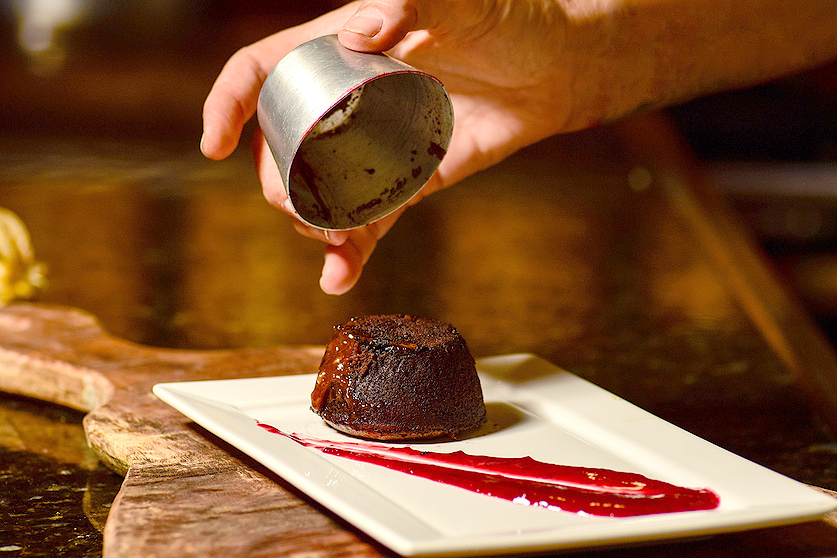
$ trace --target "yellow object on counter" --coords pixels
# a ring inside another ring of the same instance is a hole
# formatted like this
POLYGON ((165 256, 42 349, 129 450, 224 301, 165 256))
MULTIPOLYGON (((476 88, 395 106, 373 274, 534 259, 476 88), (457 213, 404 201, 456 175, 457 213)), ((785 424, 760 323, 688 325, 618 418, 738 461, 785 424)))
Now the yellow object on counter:
POLYGON ((6 209, 0 208, 0 306, 4 306, 15 300, 27 300, 33 298, 37 293, 45 288, 47 283, 45 265, 36 261, 29 234, 24 225, 15 213, 6 209))

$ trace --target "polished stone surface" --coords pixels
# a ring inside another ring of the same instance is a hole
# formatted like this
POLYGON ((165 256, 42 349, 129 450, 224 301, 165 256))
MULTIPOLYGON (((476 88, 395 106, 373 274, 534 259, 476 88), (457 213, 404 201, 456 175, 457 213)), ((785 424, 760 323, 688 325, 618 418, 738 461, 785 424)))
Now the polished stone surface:
POLYGON ((57 551, 66 556, 97 556, 101 554, 102 536, 100 532, 106 518, 108 509, 121 483, 121 478, 101 465, 86 445, 79 413, 53 405, 27 399, 4 396, 0 400, 0 481, 3 487, 0 503, 2 518, 0 522, 0 550, 4 556, 56 556, 57 551))

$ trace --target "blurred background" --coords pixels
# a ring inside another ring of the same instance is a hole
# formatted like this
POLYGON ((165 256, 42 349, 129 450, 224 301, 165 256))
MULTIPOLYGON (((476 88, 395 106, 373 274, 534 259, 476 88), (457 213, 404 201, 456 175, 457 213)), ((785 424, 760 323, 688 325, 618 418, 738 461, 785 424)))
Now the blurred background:
POLYGON ((764 247, 769 258, 821 325, 832 341, 837 341, 837 64, 832 63, 824 67, 750 88, 709 96, 670 110, 712 180, 726 194, 764 247))
MULTIPOLYGON (((299 23, 341 4, 336 0, 281 1, 183 0, 151 0, 140 2, 109 0, 1 0, 0 5, 0 132, 5 141, 27 141, 33 138, 62 138, 79 145, 87 138, 169 141, 196 152, 201 130, 200 116, 203 99, 224 62, 235 50, 280 29, 299 23)), ((837 64, 745 90, 710 96, 669 110, 719 189, 726 192, 775 265, 832 339, 837 339, 837 64)))
POLYGON ((200 112, 202 100, 224 62, 234 50, 285 27, 298 24, 340 4, 333 0, 235 2, 231 0, 152 0, 140 2, 113 0, 1 0, 0 13, 0 124, 7 133, 82 134, 194 139, 200 137, 200 112))

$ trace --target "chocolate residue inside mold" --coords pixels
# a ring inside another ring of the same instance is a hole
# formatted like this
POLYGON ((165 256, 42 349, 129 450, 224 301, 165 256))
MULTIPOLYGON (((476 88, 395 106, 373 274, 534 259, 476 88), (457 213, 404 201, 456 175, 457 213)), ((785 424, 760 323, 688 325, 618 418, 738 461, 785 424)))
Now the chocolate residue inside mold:
POLYGON ((431 142, 427 150, 428 154, 442 160, 446 154, 446 150, 438 144, 434 142, 431 142))
POLYGON ((303 183, 304 183, 314 199, 317 212, 325 221, 330 223, 332 219, 332 214, 322 197, 318 186, 319 178, 315 170, 301 157, 297 157, 293 164, 292 173, 297 174, 303 183))
POLYGON ((342 99, 317 121, 306 137, 307 141, 324 139, 334 136, 343 132, 350 126, 355 119, 355 110, 359 102, 363 87, 353 91, 342 99))
POLYGON ((392 190, 390 196, 390 200, 395 196, 399 195, 403 190, 408 181, 408 178, 401 178, 395 181, 395 185, 392 190))
POLYGON ((381 204, 382 200, 380 198, 376 198, 358 206, 353 213, 358 213, 364 211, 381 204))

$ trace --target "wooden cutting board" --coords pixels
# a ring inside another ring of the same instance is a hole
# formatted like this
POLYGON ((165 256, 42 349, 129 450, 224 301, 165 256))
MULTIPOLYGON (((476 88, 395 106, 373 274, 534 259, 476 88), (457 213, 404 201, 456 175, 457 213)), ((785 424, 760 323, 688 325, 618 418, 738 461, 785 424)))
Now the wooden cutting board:
MULTIPOLYGON (((320 347, 286 347, 217 351, 187 351, 144 347, 107 335, 92 316, 71 308, 35 305, 14 305, 0 310, 0 389, 61 404, 88 412, 83 423, 91 446, 103 461, 126 478, 111 509, 104 532, 104 555, 109 558, 133 556, 152 557, 259 557, 263 556, 348 557, 389 556, 390 552, 303 496, 259 464, 208 433, 153 396, 150 387, 161 382, 315 373, 324 349, 320 347)), ((631 555, 640 557, 665 556, 837 556, 837 516, 819 522, 724 536, 696 542, 634 549, 631 555)))
POLYGON ((288 556, 306 550, 306 556, 386 556, 386 551, 320 510, 270 472, 206 432, 152 395, 151 387, 158 382, 284 375, 316 372, 323 348, 281 348, 221 351, 191 351, 148 348, 106 335, 93 317, 75 309, 16 304, 0 311, 0 390, 34 397, 90 412, 83 421, 90 445, 103 461, 126 478, 111 509, 104 532, 104 556, 227 556, 288 556))

